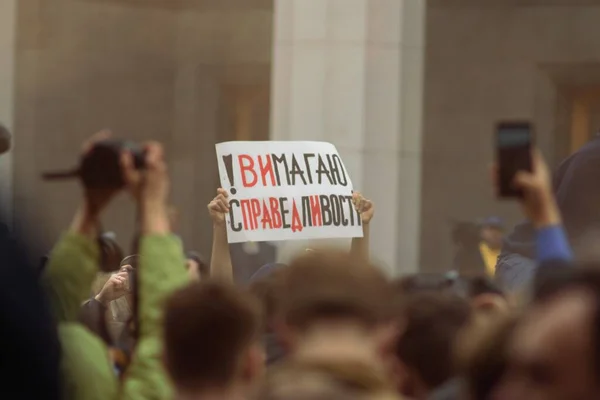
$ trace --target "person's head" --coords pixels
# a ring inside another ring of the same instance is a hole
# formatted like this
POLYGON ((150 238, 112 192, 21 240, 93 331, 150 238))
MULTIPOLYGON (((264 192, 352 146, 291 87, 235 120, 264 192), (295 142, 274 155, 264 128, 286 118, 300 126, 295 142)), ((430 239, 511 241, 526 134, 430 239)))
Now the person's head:
POLYGON ((290 265, 284 270, 279 287, 278 325, 283 341, 293 350, 299 341, 318 333, 322 333, 333 327, 339 332, 349 333, 350 331, 368 336, 374 335, 389 322, 392 294, 390 285, 380 270, 361 259, 344 252, 334 251, 321 251, 304 253, 292 261, 290 265))
POLYGON ((470 400, 487 400, 493 397, 507 368, 507 347, 517 322, 516 316, 510 315, 499 318, 484 326, 478 325, 465 330, 460 334, 457 347, 455 351, 460 374, 464 379, 466 393, 470 400))
POLYGON ((504 227, 503 222, 500 218, 496 217, 489 217, 482 221, 480 228, 481 236, 482 240, 489 246, 492 248, 498 249, 502 247, 502 245, 504 234, 504 227))
POLYGON ((209 278, 210 273, 210 265, 202 255, 198 253, 193 251, 186 252, 186 268, 189 276, 192 281, 204 280, 209 278))
POLYGON ((396 399, 394 391, 385 378, 378 374, 371 367, 358 363, 312 362, 302 361, 289 361, 274 368, 261 385, 255 398, 262 400, 322 400, 341 399, 356 400, 396 399))
POLYGON ((99 266, 101 271, 106 272, 113 272, 120 266, 120 262, 123 258, 124 254, 117 242, 115 234, 111 232, 105 232, 99 236, 98 241, 100 252, 100 262, 99 266))
POLYGON ((448 293, 453 294, 468 300, 471 304, 478 315, 489 317, 494 317, 498 315, 506 315, 509 311, 509 303, 504 293, 495 283, 485 276, 468 276, 460 275, 454 272, 447 273, 418 273, 402 277, 396 280, 393 284, 396 292, 400 295, 407 295, 426 292, 437 293, 448 293))
POLYGON ((173 294, 167 301, 163 325, 165 346, 164 353, 165 366, 178 392, 188 394, 209 391, 226 391, 243 389, 253 384, 261 376, 264 363, 264 355, 260 341, 261 325, 260 306, 253 296, 231 285, 207 281, 193 283, 173 294))
POLYGON ((404 323, 404 329, 397 341, 396 350, 398 365, 396 377, 400 393, 410 397, 420 398, 427 395, 441 385, 455 376, 456 371, 454 359, 454 344, 461 330, 470 322, 472 315, 470 304, 466 299, 448 292, 428 292, 408 294, 399 293, 395 302, 397 309, 397 318, 404 323))
POLYGON ((475 312, 475 316, 487 321, 504 317, 510 314, 511 310, 511 305, 505 293, 491 280, 487 277, 483 276, 466 278, 468 283, 468 293, 470 302, 475 312))
MULTIPOLYGON (((278 290, 281 280, 282 274, 284 270, 280 268, 274 268, 267 273, 253 276, 248 290, 261 302, 264 318, 265 338, 264 342, 267 358, 267 366, 282 360, 285 353, 280 344, 274 336, 274 330, 278 300, 278 290)), ((261 272, 262 268, 261 269, 256 272, 261 272)))
POLYGON ((600 273, 596 264, 595 269, 583 269, 574 271, 534 294, 533 304, 523 317, 516 329, 509 346, 509 368, 501 389, 501 396, 515 400, 590 399, 600 398, 600 273))

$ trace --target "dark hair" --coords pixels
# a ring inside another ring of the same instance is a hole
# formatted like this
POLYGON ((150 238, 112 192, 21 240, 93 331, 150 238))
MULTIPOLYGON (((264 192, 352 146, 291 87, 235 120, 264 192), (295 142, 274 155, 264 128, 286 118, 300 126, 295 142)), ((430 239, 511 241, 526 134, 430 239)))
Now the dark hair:
POLYGON ((466 389, 473 400, 481 400, 490 398, 493 390, 498 384, 504 375, 508 362, 507 349, 518 320, 512 315, 494 321, 484 328, 477 327, 475 331, 463 338, 463 345, 460 352, 457 352, 460 366, 460 373, 464 376, 466 389))
POLYGON ((97 241, 100 252, 100 269, 104 272, 111 272, 117 270, 120 266, 119 262, 123 257, 123 251, 115 240, 113 236, 109 234, 103 234, 98 237, 97 241))
POLYGON ((191 284, 173 294, 167 301, 163 323, 165 348, 166 368, 177 387, 193 390, 201 390, 208 387, 224 388, 233 382, 238 372, 240 358, 245 350, 255 341, 259 339, 261 328, 260 307, 257 301, 249 294, 231 285, 208 281, 191 284))
POLYGON ((402 292, 404 294, 412 294, 424 292, 436 292, 449 291, 465 297, 467 294, 466 288, 457 286, 457 277, 455 273, 418 273, 402 277, 394 281, 393 285, 398 292, 402 292))
POLYGON ((188 251, 186 254, 186 259, 192 260, 197 263, 201 279, 207 279, 210 275, 210 265, 204 256, 194 251, 188 251))
POLYGON ((446 292, 422 292, 405 295, 400 294, 396 302, 398 319, 405 322, 405 329, 397 342, 396 353, 399 359, 405 364, 415 370, 426 385, 432 389, 442 384, 451 377, 455 375, 454 350, 454 343, 461 329, 469 322, 471 315, 470 305, 467 300, 456 295, 446 292))
POLYGON ((600 263, 590 263, 581 265, 577 267, 569 267, 569 263, 558 263, 536 281, 533 296, 533 303, 538 304, 546 302, 565 292, 572 290, 580 290, 585 292, 594 298, 594 305, 592 326, 593 326, 591 334, 593 343, 593 363, 597 376, 600 376, 600 263))
POLYGON ((276 317, 277 306, 278 302, 278 295, 280 291, 280 286, 282 282, 283 270, 279 269, 263 277, 252 282, 249 287, 249 291, 261 302, 267 330, 271 327, 272 320, 276 317))
POLYGON ((326 319, 353 319, 369 329, 390 317, 392 294, 390 285, 381 271, 363 260, 341 251, 321 251, 306 253, 292 261, 288 268, 282 269, 281 285, 279 285, 279 315, 288 325, 301 329, 309 328, 313 323, 326 319))

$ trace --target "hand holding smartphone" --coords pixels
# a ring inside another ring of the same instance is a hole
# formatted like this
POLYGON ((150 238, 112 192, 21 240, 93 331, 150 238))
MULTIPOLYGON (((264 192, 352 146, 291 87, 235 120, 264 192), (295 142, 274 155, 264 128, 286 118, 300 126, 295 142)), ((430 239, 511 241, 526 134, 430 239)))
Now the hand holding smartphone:
POLYGON ((527 171, 531 172, 533 168, 532 156, 533 142, 533 129, 530 123, 526 122, 499 122, 496 126, 496 159, 498 170, 498 186, 499 190, 498 195, 501 198, 519 198, 523 197, 522 191, 514 187, 515 175, 520 171, 527 171))

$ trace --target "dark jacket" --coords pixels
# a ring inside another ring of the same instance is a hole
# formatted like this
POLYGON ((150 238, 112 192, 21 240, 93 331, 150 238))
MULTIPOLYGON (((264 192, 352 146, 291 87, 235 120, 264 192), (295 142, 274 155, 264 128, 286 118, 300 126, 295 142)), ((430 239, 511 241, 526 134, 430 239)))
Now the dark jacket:
POLYGON ((52 316, 50 307, 39 282, 38 270, 28 261, 27 252, 11 234, 5 225, 0 222, 0 341, 2 345, 0 349, 0 398, 13 399, 60 399, 60 346, 55 322, 52 316))
MULTIPOLYGON (((561 163, 554 175, 553 183, 556 199, 563 218, 563 223, 570 242, 575 244, 588 230, 600 228, 600 137, 596 137, 561 163)), ((531 282, 535 276, 537 266, 535 260, 536 255, 535 242, 535 230, 531 223, 525 222, 516 227, 512 233, 506 237, 502 252, 499 258, 496 270, 496 276, 499 282, 504 288, 512 290, 523 287, 531 282)))

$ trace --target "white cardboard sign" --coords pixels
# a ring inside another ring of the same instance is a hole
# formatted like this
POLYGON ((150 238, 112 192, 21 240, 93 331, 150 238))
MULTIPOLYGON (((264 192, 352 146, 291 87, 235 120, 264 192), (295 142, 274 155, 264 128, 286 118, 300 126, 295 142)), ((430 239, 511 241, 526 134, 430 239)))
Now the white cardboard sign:
POLYGON ((362 237, 361 217, 352 204, 352 182, 334 145, 323 142, 280 142, 276 141, 254 142, 238 142, 217 143, 216 148, 221 185, 229 194, 230 211, 227 217, 228 242, 233 243, 252 241, 266 241, 331 238, 362 237))

